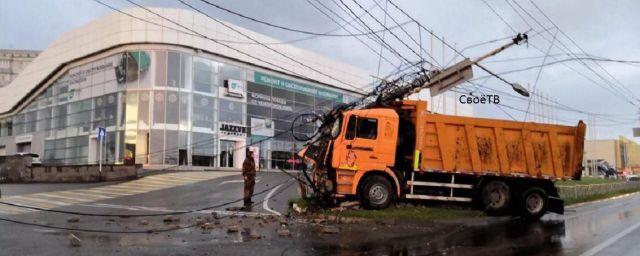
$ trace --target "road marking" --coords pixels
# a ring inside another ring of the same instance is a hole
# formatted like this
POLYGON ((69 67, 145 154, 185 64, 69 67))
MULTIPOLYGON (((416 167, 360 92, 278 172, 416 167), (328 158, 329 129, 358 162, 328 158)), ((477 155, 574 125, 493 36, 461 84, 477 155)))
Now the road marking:
POLYGON ((47 197, 51 197, 63 199, 75 203, 81 203, 86 201, 79 198, 73 198, 59 195, 51 193, 41 193, 43 194, 38 194, 36 195, 47 197))
MULTIPOLYGON (((219 184, 222 185, 232 183, 244 183, 244 180, 226 180, 228 181, 223 181, 219 184)), ((260 179, 258 179, 254 182, 256 183, 260 182, 260 179)))
MULTIPOLYGON (((191 184, 198 182, 220 178, 237 174, 236 172, 183 172, 179 173, 161 174, 143 177, 137 180, 123 182, 117 184, 81 189, 76 189, 9 196, 2 199, 8 202, 15 202, 22 205, 46 209, 52 209, 64 206, 80 204, 86 204, 102 200, 147 193, 158 190, 191 184)), ((0 205, 0 214, 19 214, 28 212, 37 211, 32 209, 11 207, 6 205, 0 205)), ((148 211, 151 208, 143 208, 148 211)))
POLYGON ((70 204, 52 200, 40 199, 33 197, 12 196, 9 200, 6 201, 23 205, 25 205, 23 204, 35 206, 40 208, 49 207, 65 206, 70 204))
POLYGON ((281 216, 282 214, 280 212, 270 209, 268 205, 268 202, 275 191, 279 189, 283 184, 280 184, 271 190, 267 195, 263 201, 263 208, 267 211, 272 213, 278 216, 281 216))
POLYGON ((604 249, 610 246, 614 243, 616 242, 623 237, 632 232, 639 227, 640 227, 640 222, 637 223, 605 241, 592 248, 580 255, 581 256, 591 256, 595 255, 604 249))

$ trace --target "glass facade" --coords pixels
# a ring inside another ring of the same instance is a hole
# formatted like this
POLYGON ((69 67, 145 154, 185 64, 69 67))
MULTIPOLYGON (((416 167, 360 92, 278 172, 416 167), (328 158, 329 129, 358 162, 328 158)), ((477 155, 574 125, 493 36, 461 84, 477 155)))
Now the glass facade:
POLYGON ((28 147, 41 155, 43 163, 49 165, 94 164, 102 157, 104 163, 134 163, 156 165, 185 165, 223 167, 239 167, 238 152, 248 145, 258 152, 261 168, 298 168, 299 160, 293 157, 303 144, 295 141, 289 131, 293 118, 299 113, 326 110, 339 103, 355 99, 353 94, 276 75, 208 57, 200 57, 186 51, 162 50, 137 50, 123 52, 72 68, 58 78, 29 105, 15 116, 0 120, 0 147, 8 141, 37 144, 34 140, 43 139, 42 148, 28 147), (103 156, 99 156, 99 146, 95 130, 103 126, 107 131, 103 156))

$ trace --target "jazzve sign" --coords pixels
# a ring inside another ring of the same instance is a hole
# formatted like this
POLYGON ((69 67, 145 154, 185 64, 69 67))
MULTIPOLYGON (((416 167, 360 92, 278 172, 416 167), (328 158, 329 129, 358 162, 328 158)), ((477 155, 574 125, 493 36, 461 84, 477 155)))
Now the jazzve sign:
POLYGON ((220 133, 224 135, 235 136, 246 137, 247 135, 247 127, 240 125, 225 123, 220 123, 220 125, 219 129, 220 133))

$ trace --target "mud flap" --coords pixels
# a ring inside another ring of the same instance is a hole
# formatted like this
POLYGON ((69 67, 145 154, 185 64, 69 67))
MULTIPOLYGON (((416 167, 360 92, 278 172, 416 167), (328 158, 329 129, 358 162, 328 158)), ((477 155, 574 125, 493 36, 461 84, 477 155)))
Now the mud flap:
POLYGON ((564 202, 562 199, 555 197, 548 197, 548 211, 559 214, 564 214, 564 202))

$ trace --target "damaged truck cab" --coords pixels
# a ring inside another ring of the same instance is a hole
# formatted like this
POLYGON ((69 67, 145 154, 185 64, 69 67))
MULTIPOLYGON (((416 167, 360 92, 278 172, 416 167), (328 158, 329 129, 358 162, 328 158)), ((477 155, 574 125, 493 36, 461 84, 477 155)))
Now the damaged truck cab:
POLYGON ((492 215, 512 214, 530 218, 539 218, 549 211, 563 214, 564 207, 553 181, 563 179, 580 179, 584 136, 586 127, 581 121, 576 127, 568 126, 444 115, 427 112, 427 101, 413 101, 405 100, 388 107, 345 111, 334 124, 326 162, 332 180, 334 196, 345 199, 358 198, 364 207, 378 209, 387 207, 397 199, 473 202, 481 209, 492 215))

